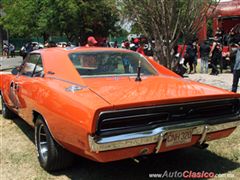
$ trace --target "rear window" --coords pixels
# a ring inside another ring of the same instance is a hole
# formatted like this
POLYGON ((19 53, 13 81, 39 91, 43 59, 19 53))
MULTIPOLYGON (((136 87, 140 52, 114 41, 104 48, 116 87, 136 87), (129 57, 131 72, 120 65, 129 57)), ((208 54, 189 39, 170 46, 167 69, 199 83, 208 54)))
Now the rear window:
POLYGON ((147 60, 141 55, 137 53, 133 52, 124 52, 101 51, 97 52, 82 52, 72 53, 68 56, 81 76, 85 76, 89 77, 94 76, 111 76, 115 75, 124 76, 129 76, 133 75, 133 76, 137 74, 137 68, 140 63, 141 69, 141 75, 155 75, 159 74, 157 72, 147 60))

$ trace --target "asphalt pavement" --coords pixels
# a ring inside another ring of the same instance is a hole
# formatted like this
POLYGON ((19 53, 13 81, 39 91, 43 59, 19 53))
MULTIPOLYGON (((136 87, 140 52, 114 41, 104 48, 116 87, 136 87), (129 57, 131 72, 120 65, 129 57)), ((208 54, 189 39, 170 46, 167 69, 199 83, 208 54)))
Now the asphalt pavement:
POLYGON ((17 56, 12 58, 11 56, 10 58, 4 57, 0 57, 0 71, 5 71, 10 70, 16 67, 17 66, 21 65, 21 64, 23 61, 21 56, 17 56))

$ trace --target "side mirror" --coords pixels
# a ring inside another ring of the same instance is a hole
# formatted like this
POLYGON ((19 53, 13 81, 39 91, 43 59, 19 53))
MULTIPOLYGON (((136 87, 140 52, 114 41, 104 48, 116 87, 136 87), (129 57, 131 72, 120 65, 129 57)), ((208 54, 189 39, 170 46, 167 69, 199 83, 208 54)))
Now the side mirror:
POLYGON ((12 69, 11 73, 14 75, 17 75, 20 69, 20 67, 14 67, 16 68, 12 69))

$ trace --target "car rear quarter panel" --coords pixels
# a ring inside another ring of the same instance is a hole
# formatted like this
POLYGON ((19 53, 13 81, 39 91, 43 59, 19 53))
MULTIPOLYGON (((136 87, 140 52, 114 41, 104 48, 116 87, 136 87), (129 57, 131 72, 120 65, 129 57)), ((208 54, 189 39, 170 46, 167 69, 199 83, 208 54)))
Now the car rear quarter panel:
MULTIPOLYGON (((29 88, 32 92, 27 94, 32 97, 25 98, 28 99, 32 99, 31 103, 29 103, 29 114, 31 110, 33 110, 41 114, 45 120, 53 136, 59 143, 75 147, 81 149, 89 149, 88 140, 88 135, 92 133, 93 125, 95 124, 94 119, 95 111, 100 108, 107 107, 109 108, 109 104, 99 97, 94 93, 87 88, 83 88, 82 90, 75 92, 67 92, 66 90, 71 84, 62 81, 49 78, 39 78, 36 82, 32 84, 29 88)), ((71 149, 67 148, 68 149, 71 151, 71 149)))

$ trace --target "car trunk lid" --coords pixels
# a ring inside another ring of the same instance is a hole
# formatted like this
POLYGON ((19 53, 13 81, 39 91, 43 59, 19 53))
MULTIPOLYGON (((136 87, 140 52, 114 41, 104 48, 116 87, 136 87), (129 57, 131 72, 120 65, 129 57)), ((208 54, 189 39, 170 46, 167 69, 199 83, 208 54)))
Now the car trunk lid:
POLYGON ((85 77, 84 81, 89 88, 104 99, 111 104, 115 106, 121 107, 127 105, 129 106, 130 104, 140 106, 160 104, 167 102, 168 103, 174 102, 173 103, 185 101, 204 100, 209 99, 220 98, 233 97, 234 93, 218 88, 211 86, 192 81, 187 79, 172 77, 162 75, 160 76, 156 76, 142 77, 142 81, 135 81, 135 77, 120 77, 116 76, 108 77, 86 78, 85 77))

